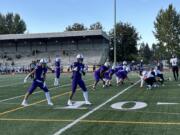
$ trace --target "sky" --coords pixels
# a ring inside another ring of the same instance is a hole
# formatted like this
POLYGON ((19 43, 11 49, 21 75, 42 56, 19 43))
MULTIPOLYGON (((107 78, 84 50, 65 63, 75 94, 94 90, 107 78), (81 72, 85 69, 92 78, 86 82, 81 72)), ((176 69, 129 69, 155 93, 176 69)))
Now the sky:
MULTIPOLYGON (((23 19, 26 23, 28 32, 31 33, 57 32, 61 32, 65 30, 65 27, 72 24, 76 22, 81 23, 88 27, 92 24, 98 21, 101 22, 104 28, 104 31, 108 31, 113 28, 114 21, 113 16, 113 0, 0 0, 0 13, 6 14, 8 12, 18 13, 23 19)), ((169 4, 173 4, 177 11, 180 12, 180 0, 117 0, 117 22, 121 21, 123 22, 127 22, 134 26, 139 34, 142 38, 140 42, 143 42, 151 44, 157 42, 152 32, 154 29, 154 22, 156 17, 158 13, 161 8, 166 9, 169 4)))

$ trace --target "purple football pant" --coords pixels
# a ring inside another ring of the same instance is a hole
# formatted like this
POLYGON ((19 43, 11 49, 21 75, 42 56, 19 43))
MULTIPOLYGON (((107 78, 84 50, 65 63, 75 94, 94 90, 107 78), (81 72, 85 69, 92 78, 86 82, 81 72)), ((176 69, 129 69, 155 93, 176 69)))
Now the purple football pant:
POLYGON ((59 80, 60 76, 60 69, 56 69, 55 74, 56 78, 58 78, 59 80))
POLYGON ((96 72, 94 74, 94 78, 96 82, 99 82, 100 78, 100 74, 96 72))
POLYGON ((81 79, 76 79, 78 80, 74 79, 72 81, 72 91, 74 94, 77 88, 77 85, 79 85, 79 86, 82 90, 82 91, 86 92, 87 90, 87 89, 83 80, 81 79))
POLYGON ((49 91, 47 87, 48 86, 44 86, 43 82, 38 82, 35 80, 34 80, 31 86, 28 90, 29 94, 32 94, 37 87, 38 87, 44 91, 44 92, 48 92, 49 91))

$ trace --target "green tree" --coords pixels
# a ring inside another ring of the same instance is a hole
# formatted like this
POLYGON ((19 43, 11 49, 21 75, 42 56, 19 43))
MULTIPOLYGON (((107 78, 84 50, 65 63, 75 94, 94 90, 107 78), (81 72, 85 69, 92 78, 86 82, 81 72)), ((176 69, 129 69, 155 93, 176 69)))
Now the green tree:
POLYGON ((6 20, 5 22, 6 19, 4 15, 2 14, 0 14, 0 34, 6 34, 7 33, 6 29, 5 25, 6 27, 6 20))
POLYGON ((102 24, 99 22, 97 22, 95 23, 89 26, 91 27, 88 29, 93 30, 102 30, 103 28, 102 24))
POLYGON ((7 13, 6 15, 0 14, 0 34, 20 34, 25 32, 26 30, 26 25, 25 23, 21 18, 19 14, 7 13))
POLYGON ((171 54, 173 53, 177 53, 176 54, 180 52, 180 18, 180 14, 178 14, 176 10, 171 3, 168 8, 168 9, 165 10, 161 9, 158 14, 154 23, 154 25, 155 29, 154 34, 156 38, 159 42, 159 47, 161 48, 165 47, 165 51, 166 51, 171 54))
POLYGON ((15 29, 14 33, 20 34, 18 33, 24 33, 26 30, 26 26, 25 22, 21 19, 20 15, 16 14, 14 17, 14 31, 15 29))
POLYGON ((80 31, 87 30, 87 28, 83 25, 85 24, 75 23, 72 25, 70 25, 66 27, 65 31, 80 31))
MULTIPOLYGON (((140 38, 135 28, 129 24, 128 23, 124 23, 120 22, 116 24, 116 32, 117 38, 116 42, 117 46, 117 61, 119 62, 125 60, 132 61, 130 60, 135 60, 137 55, 138 55, 137 44, 137 42, 140 38)), ((114 29, 112 29, 109 33, 109 34, 111 38, 111 47, 109 48, 113 48, 114 36, 114 29)), ((114 52, 115 51, 111 50, 109 56, 110 54, 110 60, 113 61, 114 52)))
POLYGON ((145 44, 146 43, 141 43, 139 51, 140 58, 144 60, 145 63, 149 63, 152 59, 153 54, 148 44, 147 43, 145 44))

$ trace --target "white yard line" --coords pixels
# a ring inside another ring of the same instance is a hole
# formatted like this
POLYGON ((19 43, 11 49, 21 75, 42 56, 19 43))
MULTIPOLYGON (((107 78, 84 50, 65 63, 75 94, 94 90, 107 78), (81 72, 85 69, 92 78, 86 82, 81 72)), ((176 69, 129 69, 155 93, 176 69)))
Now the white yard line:
POLYGON ((23 82, 19 82, 21 83, 14 83, 3 85, 0 86, 0 88, 7 87, 8 87, 11 86, 9 87, 21 84, 23 84, 23 82))
POLYGON ((72 127, 78 123, 82 120, 89 116, 91 114, 98 110, 102 107, 116 98, 122 94, 127 91, 131 88, 138 84, 140 81, 141 80, 138 81, 134 84, 130 86, 118 93, 114 96, 107 100, 103 103, 96 107, 92 110, 86 113, 80 117, 75 120, 71 123, 60 129, 55 133, 52 135, 59 135, 63 133, 67 130, 72 127))
MULTIPOLYGON (((3 102, 15 99, 17 99, 25 96, 23 95, 25 94, 21 95, 9 98, 1 100, 0 99, 0 103, 3 102)), ((69 86, 71 86, 71 83, 67 84, 65 84, 58 87, 54 87, 49 89, 50 90, 54 89, 61 88, 69 86)), ((32 93, 35 94, 43 92, 44 91, 38 91, 36 92, 32 93)), ((91 81, 92 79, 88 80, 84 80, 87 81, 91 81)))

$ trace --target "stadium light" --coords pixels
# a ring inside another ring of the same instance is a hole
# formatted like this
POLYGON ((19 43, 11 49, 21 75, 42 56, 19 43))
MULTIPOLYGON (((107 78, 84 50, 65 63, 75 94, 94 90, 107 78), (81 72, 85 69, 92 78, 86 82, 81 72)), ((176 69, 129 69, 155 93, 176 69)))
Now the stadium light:
POLYGON ((116 0, 114 0, 114 65, 116 65, 117 58, 116 57, 116 0))

